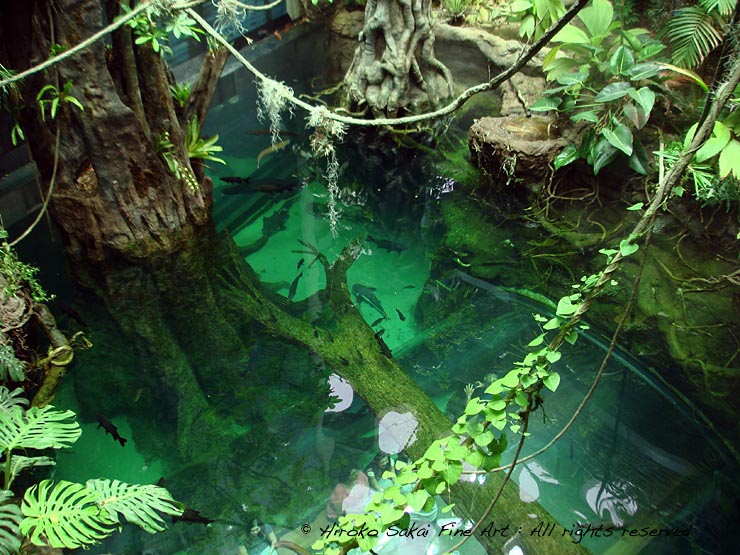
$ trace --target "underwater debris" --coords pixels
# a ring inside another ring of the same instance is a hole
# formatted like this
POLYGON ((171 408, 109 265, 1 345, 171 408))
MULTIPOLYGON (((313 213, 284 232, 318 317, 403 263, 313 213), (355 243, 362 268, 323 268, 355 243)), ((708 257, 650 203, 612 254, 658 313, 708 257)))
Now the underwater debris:
POLYGON ((276 152, 284 148, 292 142, 288 139, 285 140, 264 149, 258 154, 256 162, 256 167, 259 168, 261 159, 268 155, 276 152))

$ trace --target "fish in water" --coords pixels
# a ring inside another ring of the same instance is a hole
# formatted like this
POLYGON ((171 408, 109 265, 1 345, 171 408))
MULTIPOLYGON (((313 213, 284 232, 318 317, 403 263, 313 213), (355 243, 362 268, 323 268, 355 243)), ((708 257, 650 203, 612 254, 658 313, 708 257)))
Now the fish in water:
POLYGON ((297 266, 296 270, 300 270, 301 266, 304 264, 305 260, 305 258, 301 258, 298 263, 297 266))
POLYGON ((367 240, 376 244, 380 248, 390 252, 396 251, 400 254, 402 251, 408 248, 403 244, 383 239, 377 239, 372 236, 368 235, 367 240))
POLYGON ((417 286, 413 285, 407 285, 402 288, 404 289, 413 289, 417 286))
POLYGON ((385 329, 382 328, 378 330, 374 335, 376 338, 377 339, 381 337, 385 333, 385 329))
POLYGON ((374 321, 371 325, 371 327, 374 327, 380 324, 384 319, 385 318, 381 317, 374 321))
POLYGON ((245 178, 248 179, 241 184, 223 188, 222 192, 229 195, 234 194, 246 194, 258 192, 267 193, 278 193, 293 190, 299 188, 301 184, 299 180, 278 178, 271 179, 267 178, 263 179, 253 179, 245 178))
POLYGON ((221 181, 232 184, 244 184, 249 183, 251 179, 250 177, 230 176, 225 176, 223 177, 218 177, 221 181))
POLYGON ((300 272, 293 281, 290 286, 290 287, 288 295, 288 299, 291 300, 295 297, 297 290, 298 283, 304 272, 300 272))
POLYGON ((406 319, 405 315, 397 308, 396 307, 396 311, 400 320, 403 321, 407 320, 406 319))
POLYGON ((290 139, 285 140, 264 149, 258 154, 256 164, 258 169, 262 158, 268 155, 278 151, 284 148, 290 144, 290 139))
POLYGON ((99 413, 95 416, 98 423, 98 428, 103 428, 105 432, 109 434, 113 437, 114 441, 118 441, 123 448, 128 439, 122 438, 118 432, 117 427, 104 416, 99 413))
POLYGON ((172 516, 172 522, 174 523, 179 521, 189 523, 195 523, 208 525, 216 521, 206 517, 200 514, 201 513, 197 510, 189 508, 185 508, 182 514, 178 516, 172 516))
POLYGON ((360 284, 354 284, 352 287, 352 292, 355 296, 358 303, 365 302, 369 304, 382 315, 385 320, 387 315, 380 301, 373 292, 377 289, 360 284))

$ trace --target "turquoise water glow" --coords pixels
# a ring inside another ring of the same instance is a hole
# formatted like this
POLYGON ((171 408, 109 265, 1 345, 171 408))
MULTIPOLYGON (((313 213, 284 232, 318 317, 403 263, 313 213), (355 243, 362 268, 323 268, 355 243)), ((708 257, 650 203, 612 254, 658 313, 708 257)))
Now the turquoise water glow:
MULTIPOLYGON (((547 314, 547 309, 494 286, 472 282, 454 271, 429 279, 434 268, 461 269, 451 253, 439 251, 441 206, 462 192, 451 176, 439 175, 420 151, 367 149, 358 154, 350 145, 361 137, 350 137, 340 152, 342 199, 335 238, 328 224, 324 161, 312 159, 301 120, 286 121, 291 144, 257 162, 258 153, 271 145, 268 136, 245 133, 261 126, 254 118, 254 101, 247 94, 213 109, 206 133, 219 131, 228 167, 213 165, 216 227, 229 233, 265 287, 285 298, 286 307, 305 303, 305 318, 317 316, 325 309, 312 294, 326 286, 323 267, 313 263, 302 241, 315 246, 332 261, 354 238, 363 238, 364 254, 349 268, 347 284, 371 287, 387 317, 375 325, 385 343, 441 409, 453 419, 465 407, 465 385, 490 382, 491 374, 502 375, 526 350, 527 343, 539 333, 532 314, 547 314), (256 175, 265 179, 296 179, 302 187, 279 195, 270 193, 226 194, 220 177, 256 175), (366 236, 402 245, 400 252, 385 249, 366 236)), ((129 412, 109 416, 129 442, 124 449, 97 427, 90 415, 83 415, 83 437, 73 451, 61 455, 54 478, 83 481, 97 476, 153 484, 162 477, 178 499, 219 520, 211 525, 176 523, 166 533, 150 536, 130 527, 87 553, 234 554, 255 513, 270 521, 280 536, 309 546, 316 533, 303 537, 298 531, 304 523, 320 523, 332 491, 355 468, 367 468, 378 452, 378 420, 356 394, 340 411, 324 411, 332 405, 327 379, 332 371, 322 361, 256 327, 247 330, 254 342, 245 360, 243 382, 231 384, 228 394, 208 401, 232 414, 233 442, 203 463, 219 468, 215 481, 202 481, 197 463, 183 468, 169 455, 173 417, 144 413, 132 398, 129 412)), ((642 365, 625 353, 616 353, 596 394, 572 429, 546 453, 519 466, 514 473, 522 503, 538 502, 558 520, 554 534, 588 534, 588 525, 614 528, 609 537, 587 537, 583 542, 594 554, 649 554, 734 553, 730 538, 736 469, 701 420, 642 365), (642 527, 691 529, 689 537, 641 537, 642 527)), ((603 341, 596 331, 566 350, 557 367, 563 378, 558 392, 545 400, 546 422, 534 422, 524 455, 542 446, 565 424, 588 388, 604 353, 603 341)), ((105 350, 111 361, 136 359, 134 347, 114 342, 110 328, 89 330, 96 349, 105 350)), ((435 555, 445 544, 432 537, 412 542, 398 539, 379 550, 377 554, 408 553, 435 555)), ((72 377, 57 399, 57 406, 78 409, 72 377)), ((538 533, 539 516, 533 503, 531 522, 510 523, 524 534, 538 533)), ((376 323, 383 313, 365 301, 356 306, 368 324, 376 323)), ((469 555, 483 553, 480 546, 471 541, 460 550, 469 555)), ((507 555, 518 554, 516 535, 507 544, 507 555)), ((120 368, 99 366, 96 371, 115 374, 120 368)), ((136 393, 143 399, 150 393, 144 388, 136 393)), ((77 364, 85 364, 86 354, 79 355, 77 364)), ((522 231, 511 226, 512 237, 522 231)))

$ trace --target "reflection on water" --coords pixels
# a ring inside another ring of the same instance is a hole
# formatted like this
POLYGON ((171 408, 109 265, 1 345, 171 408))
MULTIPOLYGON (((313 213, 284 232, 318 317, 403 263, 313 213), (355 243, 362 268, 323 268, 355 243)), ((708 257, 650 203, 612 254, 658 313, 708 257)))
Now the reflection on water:
MULTIPOLYGON (((269 146, 265 136, 246 136, 244 130, 258 125, 242 115, 253 112, 248 100, 215 108, 208 123, 220 132, 228 168, 214 168, 216 224, 230 234, 264 286, 312 321, 324 318, 326 308, 315 293, 325 286, 324 272, 306 245, 313 245, 332 262, 350 240, 361 237, 364 252, 348 271, 348 284, 359 312, 442 411, 454 419, 471 396, 481 395, 487 383, 506 372, 539 332, 531 314, 548 310, 500 289, 451 273, 444 279, 429 279, 433 258, 440 257, 436 224, 439 207, 457 191, 454 179, 433 171, 420 151, 384 151, 361 135, 354 141, 364 147, 361 154, 347 147, 340 153, 343 193, 338 237, 332 238, 326 216, 328 201, 320 163, 310 155, 300 121, 286 124, 296 135, 280 150, 264 155, 257 169, 257 154, 269 146), (248 177, 256 172, 259 188, 250 192, 248 177)), ((150 536, 129 528, 88 553, 234 554, 246 537, 253 517, 272 524, 279 537, 310 546, 320 526, 327 526, 327 503, 342 484, 350 501, 371 494, 348 487, 351 469, 367 471, 381 453, 401 456, 404 447, 415 440, 415 417, 391 407, 385 414, 372 415, 364 403, 323 361, 256 328, 245 331, 254 339, 248 357, 231 363, 243 365, 241 381, 208 399, 223 415, 229 444, 184 468, 166 454, 168 439, 162 431, 175 424, 170 413, 144 414, 132 401, 130 414, 110 415, 131 440, 124 450, 88 421, 76 456, 62 457, 55 477, 82 481, 94 476, 154 482, 162 476, 174 495, 216 521, 208 526, 178 522, 164 534, 150 536), (219 468, 204 482, 200 463, 219 468), (299 531, 306 522, 314 525, 310 536, 299 531)), ((728 553, 729 528, 735 507, 734 466, 687 408, 650 378, 650 373, 622 353, 613 358, 593 399, 568 433, 545 453, 520 465, 514 473, 522 503, 539 502, 559 521, 551 528, 542 528, 536 512, 529 523, 502 523, 522 527, 518 534, 560 534, 581 541, 594 553, 728 553), (649 530, 691 529, 689 537, 650 536, 649 530)), ((563 378, 558 393, 545 399, 545 421, 533 422, 523 454, 540 449, 567 422, 591 383, 605 349, 596 334, 567 349, 557 368, 563 378)), ((471 525, 436 510, 447 502, 440 497, 434 511, 414 514, 414 522, 430 531, 427 536, 385 538, 376 552, 383 555, 415 553, 437 555, 456 542, 442 531, 471 525)), ((131 347, 113 343, 114 331, 98 327, 94 342, 110 359, 133 359, 131 347)), ((71 388, 59 397, 58 405, 76 408, 71 388)), ((510 555, 523 553, 513 536, 504 549, 510 555)), ((459 550, 470 555, 483 552, 474 541, 459 550)), ((483 482, 485 477, 472 475, 469 480, 483 482)))

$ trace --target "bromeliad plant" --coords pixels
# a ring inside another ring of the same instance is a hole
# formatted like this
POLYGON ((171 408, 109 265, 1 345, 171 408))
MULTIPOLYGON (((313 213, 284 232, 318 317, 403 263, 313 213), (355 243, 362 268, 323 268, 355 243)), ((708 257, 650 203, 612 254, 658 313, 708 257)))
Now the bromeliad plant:
POLYGON ((552 40, 557 44, 544 59, 543 67, 548 79, 558 85, 545 91, 545 96, 530 107, 534 111, 554 110, 569 117, 572 122, 588 122, 594 126, 583 135, 580 146, 570 145, 555 159, 555 168, 561 167, 579 158, 585 159, 597 173, 621 154, 627 157, 629 165, 636 172, 646 175, 649 156, 636 133, 646 125, 651 115, 657 96, 662 90, 658 76, 660 71, 672 66, 655 61, 665 47, 659 42, 651 38, 645 29, 625 29, 615 20, 613 7, 608 0, 594 0, 591 6, 582 10, 577 16, 583 26, 567 25, 552 40))
POLYGON ((21 389, 11 392, 0 386, 0 449, 3 457, 4 485, 0 492, 0 555, 12 555, 18 553, 24 537, 36 545, 70 549, 85 548, 98 543, 122 526, 121 517, 151 533, 164 530, 166 526, 161 514, 181 515, 183 506, 174 500, 166 489, 153 485, 132 485, 105 479, 89 480, 85 485, 63 481, 54 484, 51 480, 44 480, 26 491, 20 507, 13 501, 12 482, 21 471, 31 467, 54 464, 53 458, 27 453, 30 450, 57 449, 72 446, 82 433, 72 411, 59 411, 50 406, 26 408, 27 401, 21 397, 21 389))

